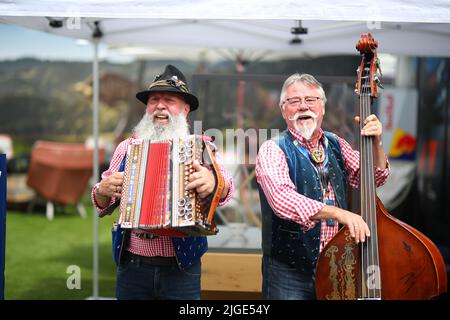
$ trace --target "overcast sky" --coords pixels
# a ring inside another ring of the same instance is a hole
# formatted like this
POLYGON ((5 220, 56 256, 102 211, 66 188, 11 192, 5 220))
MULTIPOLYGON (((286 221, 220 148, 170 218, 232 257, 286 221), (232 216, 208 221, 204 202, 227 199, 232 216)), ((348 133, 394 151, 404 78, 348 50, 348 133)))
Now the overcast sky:
MULTIPOLYGON (((0 24, 0 36, 1 42, 0 57, 0 61, 7 60, 15 60, 20 58, 29 57, 48 60, 81 61, 92 61, 93 57, 93 46, 83 39, 80 45, 80 40, 56 35, 12 25, 0 24)), ((99 44, 99 59, 117 63, 128 63, 135 59, 138 55, 134 52, 124 50, 110 49, 105 45, 99 44)), ((199 58, 200 53, 192 49, 191 52, 185 48, 177 49, 172 48, 169 52, 173 54, 173 58, 181 58, 195 60, 199 58)), ((390 55, 383 55, 382 59, 383 70, 386 75, 391 75, 395 70, 396 59, 390 55)), ((163 57, 168 58, 167 51, 163 50, 151 50, 152 52, 142 54, 147 57, 156 59, 163 57)), ((208 51, 208 57, 210 61, 218 60, 224 58, 214 50, 208 51)))
POLYGON ((77 45, 76 40, 24 28, 10 25, 0 25, 0 39, 2 39, 2 50, 0 50, 0 60, 11 59, 15 59, 25 57, 34 57, 46 59, 90 60, 92 53, 92 47, 77 45))
MULTIPOLYGON (((89 43, 84 41, 84 44, 80 44, 76 39, 60 36, 16 26, 0 24, 0 37, 1 41, 0 60, 14 60, 19 58, 30 57, 49 60, 87 61, 92 61, 93 55, 93 48, 89 43)), ((132 58, 116 54, 107 49, 106 45, 100 45, 99 50, 99 55, 100 59, 106 58, 115 62, 129 62, 132 58)))

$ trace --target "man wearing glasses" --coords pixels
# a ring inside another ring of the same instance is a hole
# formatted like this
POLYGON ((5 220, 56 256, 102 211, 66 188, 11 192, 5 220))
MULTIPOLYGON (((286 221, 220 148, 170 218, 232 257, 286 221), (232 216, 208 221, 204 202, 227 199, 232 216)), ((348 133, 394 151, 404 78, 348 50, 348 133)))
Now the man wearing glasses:
MULTIPOLYGON (((347 186, 357 188, 359 184, 359 152, 352 149, 348 142, 334 134, 320 129, 325 112, 326 96, 321 84, 313 76, 306 74, 293 74, 285 82, 282 88, 279 107, 288 128, 274 139, 266 141, 260 148, 256 162, 256 175, 260 194, 262 214, 262 238, 263 258, 262 265, 263 279, 262 290, 264 299, 315 299, 314 272, 319 253, 337 232, 340 224, 349 227, 350 235, 358 242, 363 242, 369 235, 369 229, 362 217, 347 210, 347 186)), ((361 134, 374 137, 373 142, 375 173, 376 186, 384 184, 389 174, 389 165, 381 144, 382 124, 373 113, 365 119, 361 134)), ((355 121, 359 124, 359 117, 355 117, 355 121)))

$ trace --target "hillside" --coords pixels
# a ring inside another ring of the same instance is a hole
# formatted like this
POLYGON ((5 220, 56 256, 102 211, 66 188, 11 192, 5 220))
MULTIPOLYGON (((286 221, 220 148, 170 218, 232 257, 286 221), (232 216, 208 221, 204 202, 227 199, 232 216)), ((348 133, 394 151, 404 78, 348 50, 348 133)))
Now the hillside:
MULTIPOLYGON (((34 59, 22 59, 11 61, 0 61, 0 133, 12 135, 15 143, 23 144, 23 148, 28 149, 35 140, 42 139, 77 142, 83 142, 92 131, 92 98, 75 90, 75 84, 83 82, 88 86, 93 64, 86 62, 43 61, 34 59)), ((139 76, 142 78, 142 85, 135 85, 142 88, 148 87, 148 83, 167 61, 157 61, 155 62, 146 62, 144 75, 138 72, 138 68, 143 68, 141 63, 122 64, 100 63, 100 74, 116 74, 136 84, 139 76)), ((120 111, 117 106, 107 105, 101 101, 101 132, 113 130, 119 117, 120 111)), ((195 69, 191 65, 181 62, 175 62, 191 72, 195 69)), ((130 95, 130 104, 132 104, 132 95, 130 95)))
MULTIPOLYGON (((92 101, 90 95, 90 79, 93 65, 88 62, 45 61, 33 59, 20 59, 11 61, 0 61, 0 133, 8 134, 13 137, 16 154, 22 151, 27 152, 36 140, 41 139, 76 142, 84 142, 92 131, 92 101), (77 90, 81 83, 84 91, 77 90)), ((216 78, 195 84, 201 107, 195 114, 195 120, 203 120, 203 129, 212 128, 232 128, 238 126, 245 128, 276 128, 284 126, 277 107, 278 96, 284 77, 295 72, 305 72, 317 75, 354 76, 359 57, 355 56, 324 57, 296 59, 273 62, 259 62, 245 63, 245 74, 259 74, 260 78, 246 82, 241 93, 237 81, 225 78, 216 78), (275 81, 267 81, 266 75, 274 75, 280 77, 275 81)), ((179 61, 157 61, 135 62, 128 64, 116 64, 101 62, 99 67, 101 76, 108 74, 118 75, 125 81, 133 84, 133 88, 126 97, 114 102, 102 100, 100 107, 100 133, 106 133, 115 131, 120 118, 126 118, 124 132, 129 132, 145 111, 134 96, 137 90, 145 89, 157 73, 162 71, 165 64, 172 63, 181 69, 188 78, 191 90, 194 86, 190 78, 203 65, 181 60, 179 61)), ((232 75, 237 73, 233 61, 224 61, 213 65, 207 65, 207 73, 212 74, 232 75)))

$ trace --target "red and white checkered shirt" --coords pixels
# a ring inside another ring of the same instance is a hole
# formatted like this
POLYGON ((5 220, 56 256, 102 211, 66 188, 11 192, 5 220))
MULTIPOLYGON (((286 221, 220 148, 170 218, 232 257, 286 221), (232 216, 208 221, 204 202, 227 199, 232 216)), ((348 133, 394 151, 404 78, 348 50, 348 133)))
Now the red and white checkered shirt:
MULTIPOLYGON (((261 145, 256 161, 256 178, 264 193, 270 206, 276 215, 283 219, 291 220, 301 225, 304 230, 308 230, 314 227, 319 220, 310 219, 325 206, 325 203, 309 198, 301 194, 297 193, 296 188, 289 175, 289 169, 284 152, 280 148, 273 140, 268 140, 261 145)), ((352 149, 349 143, 335 134, 341 148, 349 184, 354 188, 359 187, 359 152, 352 149)), ((339 227, 337 222, 332 226, 327 225, 326 220, 322 219, 321 232, 320 251, 337 232, 339 227)), ((389 174, 389 162, 385 169, 376 168, 375 173, 376 186, 380 186, 385 183, 389 174)), ((294 130, 289 129, 295 139, 309 151, 314 147, 311 142, 306 140, 294 130)), ((335 200, 334 192, 330 181, 328 181, 328 186, 330 191, 328 199, 335 200)), ((324 134, 320 128, 320 140, 323 144, 324 134)), ((320 169, 323 170, 323 162, 320 169)))
MULTIPOLYGON (((161 236, 151 239, 141 239, 134 233, 143 231, 136 230, 131 232, 130 240, 127 247, 125 249, 135 254, 143 256, 162 256, 166 257, 175 256, 175 251, 170 237, 166 236, 161 236)), ((109 168, 103 172, 101 177, 103 179, 118 171, 121 163, 127 151, 128 146, 131 142, 131 137, 121 142, 117 147, 112 157, 109 168)), ((219 152, 215 152, 216 160, 219 168, 224 178, 228 183, 229 189, 227 196, 219 202, 219 206, 226 204, 232 197, 234 190, 234 181, 231 175, 225 171, 222 165, 222 158, 219 152)), ((99 206, 95 198, 95 185, 91 193, 91 198, 94 205, 100 213, 105 209, 99 206)), ((114 203, 116 199, 112 197, 110 204, 114 203)))

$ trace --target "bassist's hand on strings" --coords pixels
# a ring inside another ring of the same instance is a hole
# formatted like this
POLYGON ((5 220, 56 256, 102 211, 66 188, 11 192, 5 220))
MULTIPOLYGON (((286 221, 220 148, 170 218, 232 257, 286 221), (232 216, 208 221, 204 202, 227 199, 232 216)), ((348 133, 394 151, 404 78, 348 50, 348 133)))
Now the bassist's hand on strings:
MULTIPOLYGON (((382 147, 382 124, 377 117, 373 113, 365 119, 363 127, 361 130, 361 136, 369 136, 373 137, 373 154, 376 166, 381 169, 385 169, 387 165, 387 158, 382 147)), ((360 116, 355 116, 355 122, 359 124, 360 120, 360 116)))
MULTIPOLYGON (((361 132, 362 135, 369 136, 376 136, 381 137, 382 131, 382 125, 378 118, 373 114, 371 114, 365 119, 363 128, 361 132)), ((355 116, 355 122, 359 124, 360 120, 360 116, 355 116)))
POLYGON ((363 242, 370 236, 370 231, 368 226, 361 216, 353 213, 349 211, 336 207, 335 206, 336 212, 337 220, 348 228, 350 232, 350 235, 354 238, 356 243, 363 242))
POLYGON ((370 231, 366 223, 361 216, 340 208, 334 206, 326 205, 323 209, 312 217, 314 219, 336 219, 340 224, 344 225, 349 229, 351 237, 354 238, 356 243, 363 242, 370 236, 370 231))

